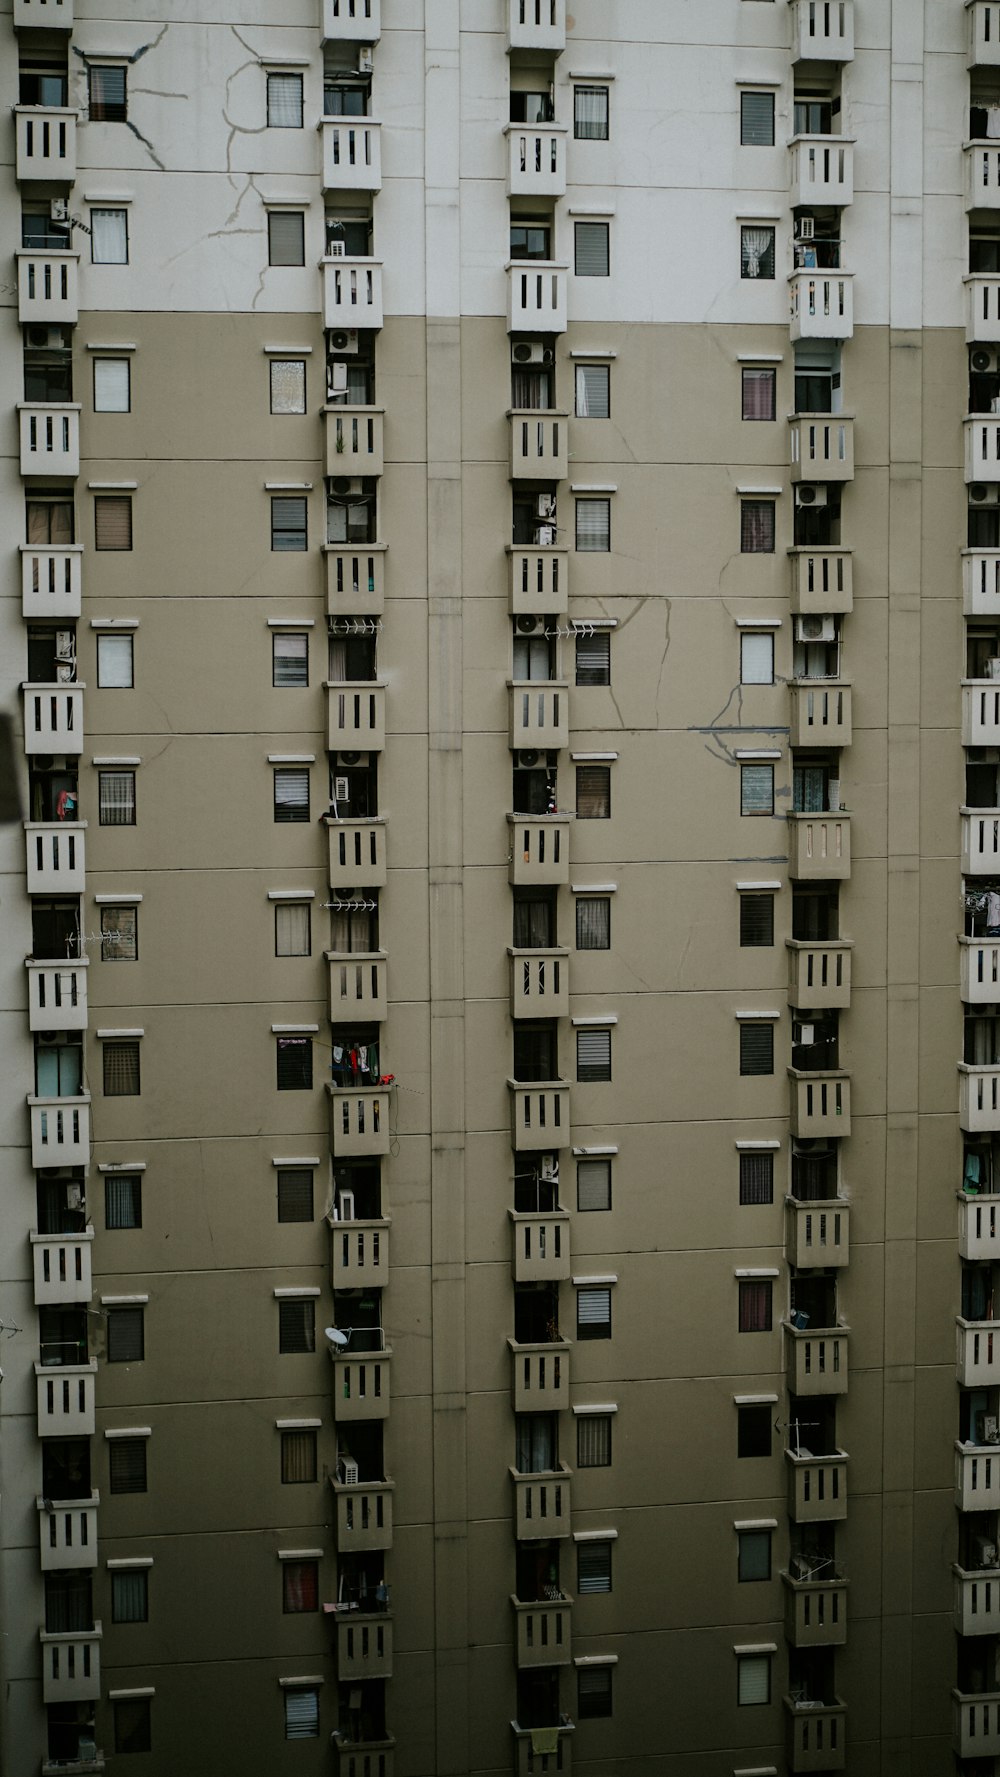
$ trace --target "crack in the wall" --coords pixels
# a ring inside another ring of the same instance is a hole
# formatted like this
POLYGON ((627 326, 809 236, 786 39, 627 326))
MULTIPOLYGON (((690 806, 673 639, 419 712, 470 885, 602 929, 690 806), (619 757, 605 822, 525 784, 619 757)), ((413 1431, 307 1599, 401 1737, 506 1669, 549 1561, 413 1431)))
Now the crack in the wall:
MULTIPOLYGON (((149 140, 141 132, 132 119, 127 117, 121 120, 147 152, 159 171, 166 171, 165 164, 159 157, 149 140)), ((143 45, 130 54, 122 58, 128 66, 134 66, 140 59, 160 45, 170 28, 169 23, 165 23, 155 38, 143 45)), ((72 48, 88 73, 93 65, 104 65, 105 57, 95 64, 85 50, 73 43, 72 48)), ((182 94, 164 94, 159 96, 183 98, 187 96, 182 94)), ((134 88, 133 92, 138 93, 153 89, 134 88)))

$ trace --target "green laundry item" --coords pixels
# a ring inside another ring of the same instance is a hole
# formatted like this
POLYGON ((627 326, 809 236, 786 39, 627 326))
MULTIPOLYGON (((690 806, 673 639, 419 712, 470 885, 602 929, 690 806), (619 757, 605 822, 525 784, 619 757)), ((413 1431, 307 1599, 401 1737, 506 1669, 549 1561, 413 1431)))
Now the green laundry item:
POLYGON ((531 1740, 532 1752, 537 1755, 555 1754, 558 1748, 558 1727, 545 1727, 531 1730, 531 1740))

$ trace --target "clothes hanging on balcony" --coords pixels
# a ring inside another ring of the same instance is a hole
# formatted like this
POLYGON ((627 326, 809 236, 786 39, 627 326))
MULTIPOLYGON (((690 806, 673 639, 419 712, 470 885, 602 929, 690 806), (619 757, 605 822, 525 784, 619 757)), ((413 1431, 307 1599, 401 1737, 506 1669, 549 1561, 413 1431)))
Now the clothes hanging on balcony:
POLYGON ((987 902, 986 915, 988 932, 994 932, 1000 930, 1000 894, 992 891, 987 894, 987 902))
POLYGON ((531 1744, 533 1754, 541 1756, 555 1754, 558 1750, 558 1743, 559 1731, 557 1727, 531 1729, 531 1744))
POLYGON ((974 1153, 967 1153, 965 1157, 964 1174, 964 1185, 966 1189, 978 1189, 981 1176, 981 1160, 979 1155, 974 1153))

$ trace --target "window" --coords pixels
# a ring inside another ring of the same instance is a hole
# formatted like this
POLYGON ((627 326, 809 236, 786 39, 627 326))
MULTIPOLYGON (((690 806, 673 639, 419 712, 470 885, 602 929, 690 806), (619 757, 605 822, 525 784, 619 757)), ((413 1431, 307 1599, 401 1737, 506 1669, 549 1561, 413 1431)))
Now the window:
POLYGON ((773 1152, 744 1152, 739 1155, 739 1201, 741 1205, 762 1205, 773 1203, 773 1152))
POLYGON ((127 116, 127 70, 125 66, 113 66, 97 65, 88 68, 89 108, 90 121, 125 121, 127 116))
POLYGON ((772 1330, 772 1279, 738 1279, 738 1296, 739 1300, 738 1329, 740 1333, 756 1333, 772 1330))
POLYGON ((577 1672, 578 1696, 577 1712, 580 1719, 610 1717, 613 1712, 613 1664, 578 1667, 577 1672))
POLYGON ((308 686, 308 633, 275 632, 272 636, 272 683, 275 688, 303 688, 308 686))
POLYGON ((313 1083, 313 1069, 312 1040, 310 1036, 278 1036, 276 1049, 277 1065, 277 1090, 306 1090, 311 1088, 313 1083))
POLYGON ((742 764, 740 768, 741 803, 741 815, 753 816, 772 815, 774 811, 774 769, 772 764, 742 764))
POLYGON ((577 1468, 610 1466, 612 1458, 612 1416, 608 1414, 587 1414, 577 1418, 577 1468))
POLYGON ((595 1030, 577 1030, 577 1082, 611 1081, 611 1030, 603 1028, 595 1030))
POLYGON ((580 1212, 608 1211, 611 1207, 612 1168, 610 1159, 580 1159, 577 1164, 577 1207, 580 1212))
POLYGON ((611 897, 587 896, 578 898, 576 902, 576 946, 578 950, 602 951, 610 949, 610 921, 611 897))
POLYGON ((611 1339, 612 1333, 611 1286, 586 1286, 577 1289, 577 1339, 584 1340, 611 1339))
POLYGON ((144 1361, 144 1308, 141 1304, 107 1309, 107 1341, 106 1356, 109 1363, 144 1361))
POLYGON ((269 73, 267 77, 267 126, 273 128, 292 128, 301 129, 303 125, 303 80, 301 74, 269 73))
POLYGON ((776 372, 772 369, 742 369, 742 417, 744 421, 774 421, 776 417, 776 372))
POLYGON ((145 1567, 111 1571, 111 1586, 112 1622, 117 1623, 135 1623, 148 1621, 148 1571, 145 1567))
POLYGON ((598 631, 588 635, 578 634, 575 641, 576 686, 610 685, 611 643, 610 631, 598 631))
POLYGON ((606 364, 577 365, 575 377, 575 412, 577 417, 590 418, 610 418, 610 366, 606 364))
POLYGON ((101 908, 102 961, 127 960, 134 961, 138 959, 137 929, 138 909, 134 906, 106 907, 101 908))
POLYGON ((578 819, 609 819, 611 812, 610 779, 610 767, 605 765, 582 765, 576 767, 576 815, 578 819))
POLYGON ((752 947, 774 947, 774 895, 769 893, 742 893, 740 897, 740 946, 745 948, 752 947))
POLYGON ((313 1172, 308 1168, 278 1168, 277 1173, 277 1218, 279 1222, 311 1222, 314 1216, 313 1201, 313 1172))
POLYGON ((774 684, 774 637, 771 631, 742 631, 740 638, 741 684, 774 684))
POLYGON ((315 1430, 309 1429, 284 1430, 281 1434, 281 1483, 285 1485, 313 1483, 317 1480, 317 1438, 315 1430))
POLYGON ((270 410, 272 414, 304 414, 306 410, 306 369, 305 360, 271 359, 269 367, 270 385, 270 410))
POLYGON ((99 802, 99 825, 125 825, 134 826, 136 822, 136 774, 134 770, 102 770, 98 774, 99 802))
POLYGON ((609 140, 609 87, 596 85, 574 85, 574 138, 580 140, 609 140))
POLYGON ((273 774, 274 822, 308 822, 310 817, 309 788, 309 772, 307 767, 292 769, 276 769, 273 774))
POLYGON ((74 506, 72 498, 57 492, 44 493, 40 490, 34 490, 26 500, 26 540, 32 544, 63 546, 74 542, 74 506))
POLYGON ((95 412, 130 412, 130 363, 129 358, 95 357, 93 364, 93 403, 95 412))
POLYGON ((319 1607, 318 1562, 314 1561, 287 1561, 282 1564, 283 1610, 284 1614, 297 1614, 317 1611, 319 1607))
POLYGON ((753 1075, 772 1075, 774 1071, 774 1027, 772 1022, 760 1023, 743 1021, 739 1028, 740 1074, 744 1076, 753 1075))
POLYGON ((577 1590, 580 1595, 612 1592, 611 1540, 594 1540, 577 1543, 577 1590))
POLYGON ((105 1176, 105 1224, 108 1231, 142 1228, 142 1183, 140 1174, 115 1174, 105 1176))
POLYGON ((773 280, 775 276, 775 228, 765 226, 743 226, 741 230, 741 279, 752 279, 773 280))
POLYGON ((769 1529, 738 1531, 738 1579, 740 1583, 771 1580, 771 1550, 772 1534, 769 1529))
POLYGON ((737 1700, 739 1707, 770 1703, 770 1686, 771 1658, 769 1654, 737 1656, 737 1700))
POLYGON ((97 634, 97 682, 99 688, 132 688, 134 683, 134 640, 132 634, 97 634))
POLYGON ((273 552, 304 552, 307 548, 307 502, 304 496, 290 497, 271 497, 271 548, 273 552))
POLYGON ((575 274, 582 277, 608 277, 610 273, 609 256, 609 239, 610 231, 608 222, 585 222, 577 221, 574 226, 575 250, 575 274))
POLYGON ((576 500, 575 548, 580 552, 610 552, 610 498, 581 498, 576 500))
POLYGON ((740 547, 742 553, 775 553, 775 502, 771 500, 743 499, 741 503, 741 534, 740 547))
POLYGON ((738 1439, 737 1457, 741 1459, 769 1457, 771 1453, 772 1423, 775 1407, 770 1403, 738 1405, 737 1411, 738 1439))
POLYGON ((92 208, 90 212, 91 247, 92 264, 128 264, 128 229, 127 210, 123 208, 92 208))
POLYGON ((319 1692, 316 1688, 297 1687, 284 1689, 285 1735, 286 1740, 294 1740, 319 1736, 320 1729, 319 1702, 319 1692))
POLYGON ((151 1699, 147 1697, 113 1700, 114 1720, 114 1738, 115 1752, 121 1754, 142 1753, 151 1751, 151 1699))
POLYGON ((773 93, 743 91, 741 95, 741 145, 773 146, 775 139, 775 99, 773 93))
POLYGON ((136 1037, 103 1041, 103 1090, 105 1096, 134 1096, 140 1094, 140 1042, 136 1037))
POLYGON ((528 259, 546 261, 551 260, 551 229, 547 224, 524 218, 512 218, 510 228, 510 256, 512 260, 521 261, 528 259))
POLYGON ((295 903, 279 903, 275 905, 275 955, 279 957, 306 956, 311 955, 311 910, 308 902, 295 903))
POLYGON ((130 496, 120 496, 96 495, 94 501, 95 549, 100 550, 131 550, 133 546, 132 531, 132 501, 130 496))
POLYGON ((279 1353, 284 1354, 308 1353, 315 1351, 315 1303, 313 1298, 292 1298, 279 1300, 279 1353))
POLYGON ((147 1492, 147 1440, 143 1438, 117 1438, 109 1442, 109 1472, 110 1490, 111 1494, 142 1493, 147 1492))
POLYGON ((304 243, 304 214, 300 211, 272 211, 268 213, 269 266, 303 266, 305 262, 304 243))

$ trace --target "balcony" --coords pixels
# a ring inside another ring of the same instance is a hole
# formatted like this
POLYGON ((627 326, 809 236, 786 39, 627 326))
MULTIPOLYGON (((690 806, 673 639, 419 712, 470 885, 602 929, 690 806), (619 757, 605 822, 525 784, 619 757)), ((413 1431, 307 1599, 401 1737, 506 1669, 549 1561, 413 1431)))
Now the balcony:
POLYGON ((511 615, 557 615, 567 610, 569 591, 569 551, 564 548, 508 546, 509 568, 509 608, 511 615))
POLYGON ((821 943, 786 940, 789 965, 788 1001, 790 1005, 812 1011, 849 1007, 851 994, 851 964, 852 944, 846 940, 821 943))
POLYGON ((566 1148, 570 1141, 569 1086, 562 1082, 526 1083, 509 1080, 511 1111, 511 1141, 515 1151, 542 1151, 566 1148))
POLYGON ((510 966, 510 1004, 512 1018, 567 1017, 569 1012, 568 950, 563 949, 539 950, 509 950, 510 966))
POLYGON ((516 886, 532 886, 561 884, 569 881, 569 823, 567 819, 555 815, 533 816, 508 814, 507 820, 510 831, 509 882, 516 886))
POLYGON ((793 58, 799 60, 823 60, 844 62, 854 58, 854 13, 853 0, 793 0, 793 58))
POLYGON ((552 124, 538 125, 510 124, 503 130, 508 139, 508 196, 560 197, 566 194, 566 128, 552 124))
POLYGON ((961 1758, 993 1758, 1000 1755, 1000 1691, 968 1694, 953 1689, 954 1711, 953 1722, 955 1748, 961 1758))
POLYGON ((788 550, 791 566, 791 610, 794 615, 816 615, 847 614, 853 610, 853 558, 850 549, 815 549, 799 547, 788 550))
POLYGON ((79 475, 79 404, 58 403, 46 404, 22 404, 18 405, 20 435, 20 472, 22 476, 38 476, 75 477, 79 475))
POLYGON ((823 682, 798 680, 790 683, 791 716, 790 741, 791 747, 848 747, 852 740, 852 687, 844 682, 823 682))
POLYGON ((335 1731, 331 1738, 336 1754, 336 1777, 394 1777, 394 1739, 357 1741, 346 1741, 335 1731))
POLYGON ((785 1571, 781 1576, 785 1592, 785 1633, 790 1645, 797 1648, 836 1646, 845 1645, 847 1638, 847 1581, 836 1573, 832 1563, 827 1563, 811 1577, 801 1577, 785 1571))
POLYGON ((100 1502, 98 1493, 93 1493, 87 1498, 79 1500, 55 1501, 37 1498, 35 1503, 39 1513, 39 1543, 41 1571, 93 1569, 97 1564, 97 1509, 100 1502))
POLYGON ((508 264, 508 331, 551 334, 564 333, 567 326, 567 301, 568 267, 565 263, 528 261, 508 264))
POLYGON ((323 324, 326 329, 336 331, 366 329, 379 330, 383 327, 382 263, 369 257, 325 257, 321 262, 323 277, 323 324))
POLYGON ((16 179, 21 182, 54 182, 63 187, 72 185, 76 178, 76 111, 68 108, 16 106, 14 110, 16 130, 16 179))
POLYGON ((328 1083, 327 1088, 331 1101, 331 1149, 336 1158, 380 1156, 389 1152, 390 1133, 390 1087, 339 1087, 328 1083))
POLYGON ((841 1395, 848 1391, 848 1331, 843 1328, 804 1329, 784 1323, 787 1378, 789 1390, 801 1396, 841 1395))
POLYGON ((82 1030, 86 1028, 88 1016, 87 989, 87 971, 90 959, 82 958, 63 962, 38 962, 29 959, 26 963, 28 980, 29 1030, 33 1032, 45 1030, 82 1030))
POLYGON ((952 1571, 955 1577, 954 1596, 954 1616, 956 1632, 961 1635, 1000 1635, 1000 1568, 969 1571, 954 1563, 952 1571))
POLYGON ((959 1063, 959 1084, 960 1092, 959 1115, 960 1128, 969 1132, 987 1132, 1000 1131, 1000 1067, 987 1067, 959 1063))
POLYGON ((83 892, 85 876, 85 847, 84 838, 87 823, 43 823, 25 822, 24 826, 26 843, 27 894, 52 894, 75 895, 83 892))
POLYGON ((957 1335, 956 1346, 956 1372, 959 1385, 968 1388, 996 1386, 1000 1381, 1000 1321, 970 1321, 958 1316, 956 1320, 957 1335))
POLYGON ((538 1213, 521 1213, 509 1211, 512 1234, 512 1273, 515 1283, 529 1283, 558 1281, 570 1277, 570 1226, 567 1212, 558 1210, 538 1213))
POLYGON ((52 29, 66 31, 73 29, 74 17, 73 0, 13 0, 13 22, 15 30, 26 29, 52 29))
POLYGON ((1000 416, 973 415, 966 417, 963 423, 965 440, 965 479, 967 483, 1000 483, 1000 416))
POLYGON ((324 409, 326 440, 326 476, 338 478, 381 476, 384 470, 384 409, 364 406, 328 406, 324 409))
POLYGON ((966 0, 970 29, 968 63, 969 69, 979 66, 1000 67, 1000 9, 994 0, 966 0))
POLYGON ((984 1445, 956 1442, 955 1485, 956 1506, 961 1512, 991 1512, 1000 1510, 1000 1445, 984 1445))
POLYGON ((1000 680, 962 680, 962 744, 968 746, 1000 746, 1000 680))
POLYGON ((40 1438, 53 1437, 93 1436, 95 1423, 95 1383, 97 1368, 96 1359, 83 1364, 51 1365, 35 1364, 37 1403, 37 1433, 40 1438))
POLYGON ((832 1704, 815 1703, 786 1696, 784 1700, 786 1712, 786 1749, 789 1771, 794 1774, 840 1771, 846 1769, 846 1707, 838 1700, 832 1704))
POLYGON ((75 756, 81 754, 83 745, 83 684, 27 684, 23 687, 24 750, 28 756, 57 753, 75 756))
POLYGON ((364 1614, 352 1612, 338 1615, 336 1620, 338 1680, 356 1682, 373 1679, 389 1679, 392 1675, 393 1637, 393 1619, 385 1614, 364 1614))
POLYGON ((572 1735, 575 1725, 564 1715, 557 1726, 524 1730, 516 1721, 510 1722, 515 1741, 514 1770, 515 1777, 568 1777, 572 1770, 572 1735))
MULTIPOLYGON (((388 1417, 390 1402, 390 1348, 373 1351, 353 1351, 349 1347, 331 1350, 331 1360, 334 1370, 333 1403, 335 1420, 340 1423, 362 1420, 380 1420, 388 1417)), ((385 1341, 376 1328, 371 1337, 385 1341)))
POLYGON ((31 1135, 32 1164, 33 1168, 88 1166, 90 1158, 90 1093, 84 1093, 77 1097, 28 1098, 31 1135))
POLYGON ((847 1454, 841 1451, 826 1455, 817 1455, 802 1447, 797 1451, 786 1449, 785 1456, 788 1467, 788 1507, 790 1518, 797 1523, 841 1521, 847 1516, 847 1454))
POLYGON ((323 545, 326 586, 326 611, 328 616, 378 616, 384 611, 385 544, 377 544, 350 547, 342 545, 323 545))
POLYGON ((822 206, 843 207, 853 203, 853 139, 837 135, 802 134, 791 138, 790 200, 792 208, 822 206))
POLYGON ((369 1289, 386 1283, 389 1259, 389 1219, 331 1222, 331 1279, 334 1290, 352 1288, 369 1289))
POLYGON ((789 1068, 792 1134, 799 1138, 847 1136, 851 1131, 850 1076, 842 1071, 804 1072, 789 1068))
POLYGON ((336 1519, 336 1545, 338 1554, 358 1553, 391 1548, 393 1535, 393 1497, 394 1485, 393 1481, 344 1484, 334 1480, 332 1484, 335 1499, 336 1519))
POLYGON ((332 1021, 345 1017, 355 1017, 367 1022, 385 1020, 387 1013, 386 952, 368 954, 325 952, 330 968, 330 1013, 332 1021))
POLYGON ((564 1339, 557 1337, 551 1341, 539 1344, 518 1343, 510 1338, 508 1345, 512 1355, 512 1392, 514 1412, 555 1412, 569 1407, 570 1343, 564 1339))
POLYGON ((570 1664, 571 1618, 571 1600, 561 1593, 556 1598, 523 1603, 512 1595, 511 1600, 515 1616, 516 1636, 516 1666, 520 1670, 542 1666, 549 1667, 570 1664))
POLYGON ((512 749, 542 751, 568 746, 569 730, 569 688, 565 682, 522 682, 508 681, 509 699, 509 744, 512 749))
POLYGON ((343 820, 327 818, 329 842, 329 884, 332 889, 370 888, 386 885, 386 839, 384 822, 379 819, 343 820))
POLYGON ((1000 939, 981 939, 960 937, 960 990, 962 1000, 968 1004, 992 1004, 1000 1001, 1000 939))
POLYGON ((565 0, 509 0, 507 50, 544 51, 558 55, 564 50, 566 38, 565 0))
POLYGON ((61 1634, 40 1632, 42 1659, 42 1700, 44 1705, 97 1700, 101 1695, 100 1648, 102 1630, 100 1622, 95 1622, 92 1628, 61 1634))
POLYGON ((966 210, 987 210, 1000 208, 1000 147, 989 145, 984 142, 972 142, 964 145, 963 151, 966 163, 966 210))
POLYGON ((801 482, 846 483, 854 478, 854 422, 852 416, 814 416, 804 417, 795 415, 789 419, 789 431, 791 462, 791 479, 794 484, 801 482))
POLYGON ((850 1209, 845 1199, 835 1198, 829 1201, 805 1202, 786 1196, 786 1241, 788 1262, 800 1269, 813 1268, 842 1268, 849 1263, 849 1243, 850 1209))
POLYGON ((515 1520, 515 1534, 518 1542, 568 1537, 571 1530, 571 1490, 570 1471, 562 1466, 559 1470, 527 1475, 510 1469, 514 1490, 515 1520))
POLYGON ((32 1247, 35 1305, 88 1303, 92 1295, 91 1250, 95 1231, 90 1227, 77 1233, 57 1235, 30 1233, 29 1238, 32 1247))
POLYGON ((789 823, 789 874, 794 880, 803 881, 849 880, 851 868, 850 835, 850 817, 845 811, 823 814, 790 813, 787 818, 789 823))
POLYGON ((372 44, 378 41, 380 36, 380 10, 381 0, 323 0, 322 15, 322 41, 343 41, 372 44))
POLYGON ((332 752, 357 751, 383 751, 385 744, 385 685, 373 681, 357 682, 327 682, 328 746, 332 752))
POLYGON ((962 553, 963 587, 963 613, 968 616, 1000 617, 1000 550, 966 549, 962 553))
POLYGON ((963 280, 966 288, 966 340, 971 344, 994 344, 1000 342, 1000 274, 975 273, 966 275, 963 280))
POLYGON ((44 547, 20 544, 22 596, 22 617, 31 620, 40 618, 62 623, 78 619, 81 613, 82 565, 82 546, 44 547))
POLYGON ((959 1192, 959 1249, 961 1257, 968 1260, 992 1261, 1000 1258, 1000 1195, 969 1196, 964 1192, 959 1192))
POLYGON ((789 275, 790 341, 795 342, 801 339, 824 339, 842 341, 853 337, 853 274, 836 269, 810 268, 798 269, 789 275))
POLYGON ((976 810, 962 808, 962 868, 964 873, 994 875, 1000 873, 1000 810, 976 810))
POLYGON ((568 473, 568 422, 566 413, 544 413, 510 410, 510 476, 512 480, 564 480, 568 473))
POLYGON ((20 249, 16 255, 18 266, 18 320, 23 325, 44 325, 75 324, 79 319, 78 271, 79 253, 71 251, 20 249))
POLYGON ((359 191, 373 194, 382 188, 381 163, 380 123, 361 117, 323 118, 320 125, 323 148, 322 179, 324 192, 359 191))

